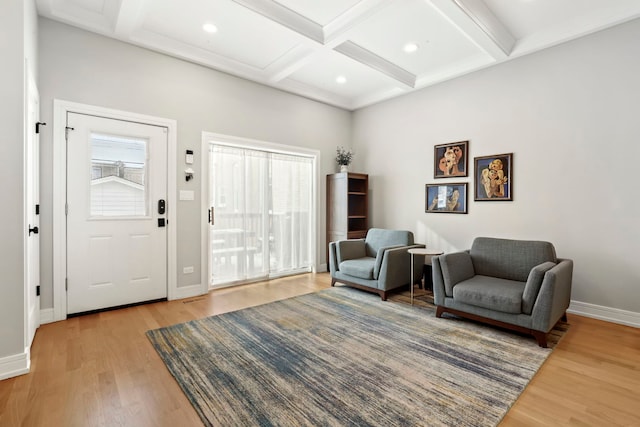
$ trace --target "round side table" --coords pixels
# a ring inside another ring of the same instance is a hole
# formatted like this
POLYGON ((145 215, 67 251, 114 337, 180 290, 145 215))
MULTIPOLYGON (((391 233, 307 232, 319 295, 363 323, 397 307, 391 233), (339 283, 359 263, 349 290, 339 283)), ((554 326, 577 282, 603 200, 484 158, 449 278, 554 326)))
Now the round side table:
POLYGON ((443 250, 428 248, 412 248, 407 250, 411 257, 410 283, 411 295, 411 303, 413 306, 414 290, 414 284, 413 280, 414 268, 414 255, 429 256, 435 256, 443 254, 443 250))

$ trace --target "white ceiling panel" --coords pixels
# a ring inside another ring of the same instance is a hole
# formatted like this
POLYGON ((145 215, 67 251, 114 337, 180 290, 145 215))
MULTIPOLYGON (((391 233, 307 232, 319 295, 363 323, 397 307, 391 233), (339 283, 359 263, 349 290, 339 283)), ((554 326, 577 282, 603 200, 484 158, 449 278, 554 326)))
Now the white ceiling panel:
POLYGON ((184 7, 184 3, 173 0, 154 0, 142 25, 142 29, 203 49, 256 68, 264 69, 272 62, 304 41, 303 37, 292 31, 259 15, 252 11, 232 1, 189 0, 193 7, 184 7), (208 33, 203 30, 203 24, 214 24, 218 32, 208 33))
POLYGON ((154 50, 346 109, 352 110, 496 64, 640 17, 640 0, 180 0, 35 0, 41 16, 154 50), (214 24, 218 31, 210 35, 202 30, 204 23, 214 24), (418 50, 409 54, 402 49, 406 43, 417 43, 418 50), (344 85, 336 82, 338 74, 346 78, 344 85))
POLYGON ((517 49, 513 54, 527 53, 587 34, 632 19, 640 17, 640 0, 500 0, 483 0, 501 22, 505 25, 518 41, 517 49))
POLYGON ((395 3, 381 10, 349 33, 349 39, 364 48, 378 55, 415 75, 427 74, 430 70, 443 68, 448 65, 482 53, 482 50, 453 24, 423 0, 408 0, 395 3), (415 43, 418 48, 415 52, 407 53, 402 49, 409 43, 415 43), (402 26, 398 26, 397 22, 402 22, 402 26), (393 32, 385 30, 392 28, 393 32))
POLYGON ((388 90, 398 86, 396 81, 360 63, 333 51, 326 50, 315 55, 310 62, 289 76, 290 79, 303 83, 309 86, 317 87, 326 92, 330 92, 345 98, 356 98, 383 88, 388 90), (341 84, 335 80, 342 75, 347 81, 341 84))

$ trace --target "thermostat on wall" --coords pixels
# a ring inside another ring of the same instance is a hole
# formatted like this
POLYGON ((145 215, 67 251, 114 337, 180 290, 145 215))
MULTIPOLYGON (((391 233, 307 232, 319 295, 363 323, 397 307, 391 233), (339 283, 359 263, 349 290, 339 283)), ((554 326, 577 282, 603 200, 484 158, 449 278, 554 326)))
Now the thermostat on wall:
POLYGON ((193 150, 186 150, 186 154, 185 161, 186 164, 193 164, 194 162, 193 150))

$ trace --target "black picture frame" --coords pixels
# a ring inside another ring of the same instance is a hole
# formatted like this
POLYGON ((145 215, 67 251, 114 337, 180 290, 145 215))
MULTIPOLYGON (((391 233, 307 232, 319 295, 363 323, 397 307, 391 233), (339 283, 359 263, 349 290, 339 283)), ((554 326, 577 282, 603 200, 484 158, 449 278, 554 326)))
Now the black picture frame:
POLYGON ((458 183, 426 184, 425 189, 425 213, 443 213, 468 214, 468 183, 458 183))
POLYGON ((434 178, 445 178, 468 177, 468 165, 469 141, 460 141, 458 142, 449 143, 434 146, 434 178))
POLYGON ((474 158, 474 171, 475 175, 474 184, 474 201, 513 201, 513 153, 507 153, 494 155, 477 157, 474 158))

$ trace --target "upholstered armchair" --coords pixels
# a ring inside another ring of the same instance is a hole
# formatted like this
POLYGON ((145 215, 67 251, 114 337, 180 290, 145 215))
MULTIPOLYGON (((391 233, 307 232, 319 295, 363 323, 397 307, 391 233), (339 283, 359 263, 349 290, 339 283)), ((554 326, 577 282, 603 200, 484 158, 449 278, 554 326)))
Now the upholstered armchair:
POLYGON ((566 320, 566 311, 570 302, 573 265, 572 260, 556 258, 555 247, 550 242, 515 240, 479 237, 474 240, 470 250, 447 254, 432 258, 434 303, 437 307, 435 316, 440 317, 446 312, 533 335, 541 347, 547 347, 547 334, 561 318, 566 320))
POLYGON ((366 238, 343 240, 329 243, 329 264, 332 280, 331 285, 334 286, 336 282, 360 289, 378 293, 383 300, 387 299, 388 292, 411 283, 415 283, 420 280, 422 271, 422 264, 416 265, 411 272, 411 256, 407 250, 411 248, 421 248, 425 245, 414 244, 413 232, 401 230, 391 230, 372 228, 367 233, 366 238))

